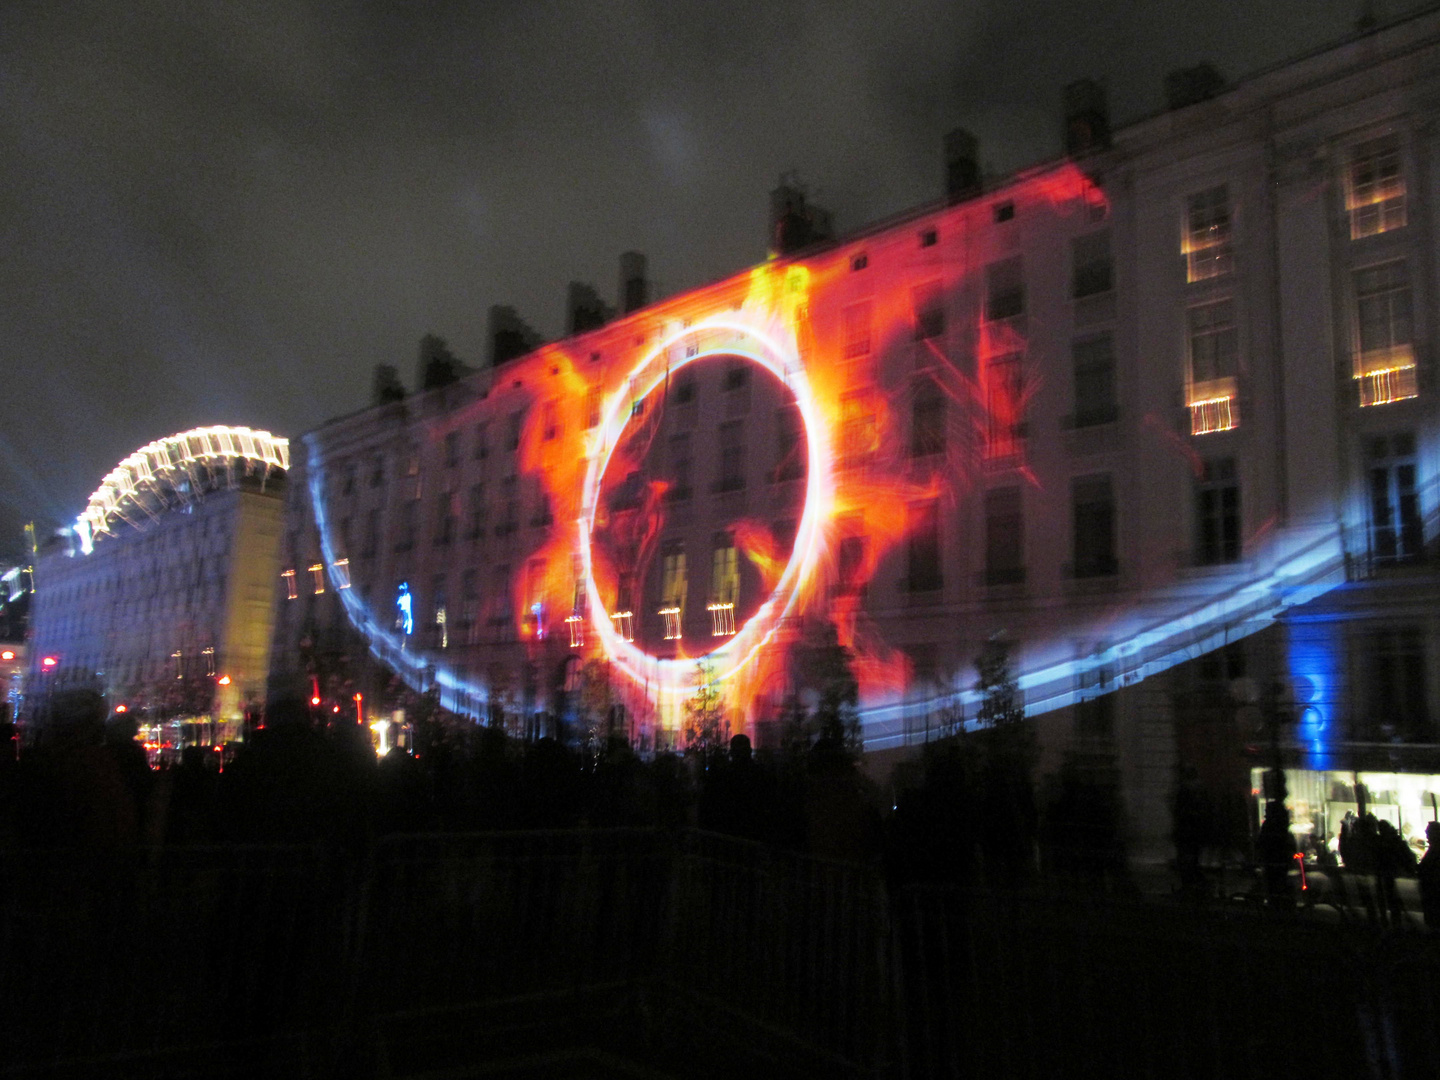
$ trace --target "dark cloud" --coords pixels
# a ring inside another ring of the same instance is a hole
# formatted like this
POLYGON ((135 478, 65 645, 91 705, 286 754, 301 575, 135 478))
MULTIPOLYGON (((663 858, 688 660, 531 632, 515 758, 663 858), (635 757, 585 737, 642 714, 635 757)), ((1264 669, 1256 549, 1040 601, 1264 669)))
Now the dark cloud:
POLYGON ((672 292, 727 274, 763 256, 766 193, 780 172, 797 169, 847 229, 936 194, 940 135, 958 123, 977 131, 988 167, 1005 171, 1057 152, 1059 87, 1084 73, 1104 78, 1120 121, 1158 108, 1163 72, 1207 57, 1234 76, 1340 37, 1359 8, 1358 0, 1278 0, 1251 10, 1223 3, 868 3, 812 0, 703 4, 632 0, 613 3, 157 3, 19 3, 0 11, 0 371, 0 554, 17 552, 22 521, 68 521, 113 462, 148 440, 201 423, 239 422, 294 435, 363 403, 373 363, 409 362, 421 333, 438 332, 463 356, 480 357, 487 305, 513 302, 547 333, 559 332, 565 282, 580 277, 612 292, 620 250, 646 250, 655 276, 672 292))

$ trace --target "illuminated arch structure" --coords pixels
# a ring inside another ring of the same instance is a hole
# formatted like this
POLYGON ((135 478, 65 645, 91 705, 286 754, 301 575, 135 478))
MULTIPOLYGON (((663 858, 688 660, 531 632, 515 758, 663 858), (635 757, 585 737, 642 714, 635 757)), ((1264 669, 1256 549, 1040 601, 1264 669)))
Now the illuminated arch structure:
POLYGON ((149 443, 126 457, 105 477, 76 522, 75 530, 86 553, 97 537, 112 533, 120 523, 139 529, 215 487, 234 485, 240 476, 259 471, 263 479, 272 470, 285 471, 289 465, 289 440, 268 433, 243 427, 215 426, 192 429, 149 443))

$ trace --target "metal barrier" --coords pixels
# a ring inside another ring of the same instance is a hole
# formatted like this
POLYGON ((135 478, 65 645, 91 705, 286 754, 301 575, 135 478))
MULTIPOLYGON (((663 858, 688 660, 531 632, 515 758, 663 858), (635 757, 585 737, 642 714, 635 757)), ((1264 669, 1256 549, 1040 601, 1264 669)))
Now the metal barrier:
POLYGON ((357 859, 310 848, 179 848, 101 859, 64 852, 0 853, 0 1076, 406 1076, 461 1067, 600 1074, 911 1077, 1116 1075, 1369 1077, 1440 1076, 1440 940, 1419 932, 1275 916, 1271 913, 1080 894, 992 893, 923 886, 888 895, 877 872, 708 833, 624 829, 386 837, 357 859))

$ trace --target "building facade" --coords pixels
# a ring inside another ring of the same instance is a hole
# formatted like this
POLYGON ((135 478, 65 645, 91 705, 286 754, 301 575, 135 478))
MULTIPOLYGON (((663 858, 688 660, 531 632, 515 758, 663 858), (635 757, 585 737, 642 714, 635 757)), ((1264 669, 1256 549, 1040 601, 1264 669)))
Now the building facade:
POLYGON ((240 737, 245 710, 263 702, 270 660, 276 592, 283 587, 279 562, 288 442, 242 428, 206 428, 173 436, 138 450, 109 475, 73 531, 42 550, 36 562, 26 707, 22 715, 42 726, 50 694, 77 686, 99 690, 113 710, 126 710, 146 731, 147 742, 177 748, 188 743, 218 744, 240 737))
POLYGON ((731 724, 764 736, 789 701, 813 691, 794 648, 828 624, 851 654, 867 751, 900 753, 975 716, 974 657, 996 635, 1004 635, 1051 771, 1073 756, 1100 755, 1118 772, 1141 850, 1163 848, 1178 770, 1192 768, 1225 799, 1250 796, 1253 770, 1282 757, 1307 808, 1296 816, 1323 833, 1359 783, 1416 808, 1435 795, 1437 487, 1436 194, 1440 187, 1440 13, 1429 11, 1229 85, 1203 66, 1167 79, 1172 108, 1112 132, 1099 88, 1084 82, 1066 89, 1066 157, 1001 179, 982 179, 973 138, 947 137, 945 198, 834 240, 810 227, 802 201, 786 196, 771 260, 733 278, 655 303, 446 385, 330 422, 305 437, 290 490, 284 573, 298 588, 279 601, 276 681, 302 684, 298 645, 321 634, 358 634, 384 666, 468 716, 571 712, 603 675, 603 700, 624 703, 628 734, 650 747, 683 742, 687 701, 701 682, 721 690, 731 724))

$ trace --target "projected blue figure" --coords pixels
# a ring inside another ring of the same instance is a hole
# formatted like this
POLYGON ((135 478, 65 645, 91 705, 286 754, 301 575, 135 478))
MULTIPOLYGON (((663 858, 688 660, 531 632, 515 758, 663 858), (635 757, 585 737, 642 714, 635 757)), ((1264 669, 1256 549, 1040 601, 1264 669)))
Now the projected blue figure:
POLYGON ((407 582, 402 582, 399 586, 396 604, 399 615, 397 621, 404 635, 409 636, 413 633, 413 599, 407 582))

